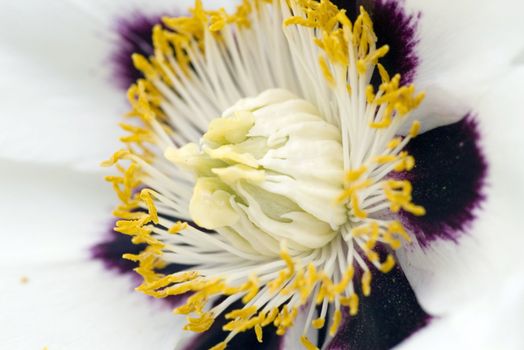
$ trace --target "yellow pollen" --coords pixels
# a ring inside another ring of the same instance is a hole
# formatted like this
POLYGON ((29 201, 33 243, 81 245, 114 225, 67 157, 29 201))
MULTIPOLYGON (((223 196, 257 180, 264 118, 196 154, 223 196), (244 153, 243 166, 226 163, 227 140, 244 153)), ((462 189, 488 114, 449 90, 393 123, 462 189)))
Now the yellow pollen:
POLYGON ((204 313, 201 317, 197 318, 192 318, 188 317, 187 320, 188 320, 188 324, 183 328, 186 330, 188 330, 199 333, 207 331, 212 325, 214 322, 214 318, 212 314, 208 313, 204 313))
POLYGON ((357 294, 353 293, 348 297, 341 298, 340 301, 343 306, 345 306, 349 307, 350 311, 350 315, 353 316, 357 315, 358 311, 359 302, 359 298, 357 294))
POLYGON ((115 165, 119 160, 123 159, 128 155, 131 153, 127 150, 120 150, 113 154, 113 155, 110 159, 101 163, 101 165, 105 167, 109 167, 115 165))
POLYGON ((387 146, 388 149, 394 149, 399 146, 402 141, 402 139, 398 137, 396 137, 389 142, 387 146))
POLYGON ((154 192, 148 189, 143 189, 140 194, 140 198, 144 201, 148 209, 150 219, 156 224, 159 222, 157 210, 154 204, 152 196, 153 193, 154 192))
POLYGON ((341 322, 342 316, 340 309, 337 309, 334 314, 333 321, 329 331, 330 336, 334 336, 336 333, 339 327, 341 322))
POLYGON ((168 232, 172 234, 176 234, 183 230, 184 230, 188 227, 188 223, 179 221, 169 228, 168 232))
POLYGON ((362 287, 362 292, 364 296, 369 296, 371 292, 371 285, 370 287, 371 279, 371 273, 369 270, 365 270, 363 274, 361 279, 362 287))
POLYGON ((419 134, 421 126, 420 122, 418 121, 414 121, 412 124, 411 129, 410 127, 409 135, 414 138, 415 137, 419 134))
POLYGON ((210 348, 209 350, 225 350, 227 347, 227 342, 221 342, 216 345, 210 348))
POLYGON ((380 265, 380 271, 386 273, 390 272, 392 270, 395 265, 395 260, 393 256, 392 255, 388 255, 385 262, 380 265))
POLYGON ((301 337, 300 340, 303 346, 308 350, 319 350, 318 346, 317 348, 305 335, 301 337))
POLYGON ((318 318, 312 321, 312 326, 316 329, 320 329, 324 327, 325 323, 325 319, 323 318, 318 318))
POLYGON ((262 326, 259 324, 257 324, 254 329, 255 329, 256 336, 257 340, 259 343, 263 343, 263 333, 262 326))

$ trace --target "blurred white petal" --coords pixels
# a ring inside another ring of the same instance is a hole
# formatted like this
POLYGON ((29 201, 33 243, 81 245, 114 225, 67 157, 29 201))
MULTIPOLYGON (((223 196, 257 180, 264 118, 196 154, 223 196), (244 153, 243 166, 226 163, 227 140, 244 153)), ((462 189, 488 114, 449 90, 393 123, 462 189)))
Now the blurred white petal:
POLYGON ((456 307, 453 313, 446 317, 434 320, 430 326, 417 333, 396 349, 409 350, 424 349, 428 350, 437 349, 448 349, 452 350, 469 349, 489 350, 494 349, 519 350, 524 348, 524 336, 522 332, 524 328, 524 277, 521 266, 511 277, 500 283, 492 284, 480 290, 470 299, 466 301, 461 305, 456 307))
POLYGON ((84 174, 54 166, 22 164, 2 161, 1 168, 4 183, 3 198, 1 207, 3 226, 0 234, 5 246, 0 258, 0 267, 3 272, 3 282, 0 287, 0 327, 2 331, 0 347, 8 349, 42 349, 45 345, 52 349, 121 349, 172 348, 176 342, 177 330, 181 328, 181 320, 173 316, 167 306, 158 301, 154 302, 133 291, 132 284, 128 278, 118 278, 103 269, 101 264, 90 260, 89 249, 110 227, 111 221, 106 219, 113 197, 98 174, 84 174), (27 278, 27 283, 21 283, 21 278, 27 278))
POLYGON ((3 199, 0 203, 0 210, 4 215, 1 235, 14 246, 21 249, 6 249, 0 256, 0 261, 4 263, 13 262, 37 263, 44 262, 78 261, 88 255, 88 249, 112 225, 108 215, 114 202, 114 197, 109 187, 99 174, 86 174, 51 165, 18 163, 1 160, 0 165, 4 186, 3 199))
POLYGON ((510 65, 524 48, 524 40, 522 36, 524 24, 520 16, 524 10, 524 3, 518 0, 490 1, 480 1, 473 0, 453 1, 449 0, 437 1, 405 0, 407 10, 421 13, 418 29, 420 41, 416 48, 420 60, 415 81, 417 88, 426 91, 426 99, 423 104, 416 112, 417 118, 424 118, 424 129, 444 125, 461 117, 471 108, 464 99, 479 98, 490 88, 491 81, 506 73, 510 65))
POLYGON ((3 282, 0 288, 1 299, 0 304, 0 325, 2 332, 0 343, 2 348, 17 350, 49 348, 55 350, 80 349, 128 349, 132 350, 155 349, 172 349, 176 343, 179 331, 182 325, 180 318, 173 317, 169 308, 156 301, 149 300, 132 290, 128 279, 115 277, 97 264, 87 261, 65 261, 57 263, 30 263, 18 262, 15 266, 2 264, 3 282), (27 277, 27 283, 20 283, 21 277, 27 277))

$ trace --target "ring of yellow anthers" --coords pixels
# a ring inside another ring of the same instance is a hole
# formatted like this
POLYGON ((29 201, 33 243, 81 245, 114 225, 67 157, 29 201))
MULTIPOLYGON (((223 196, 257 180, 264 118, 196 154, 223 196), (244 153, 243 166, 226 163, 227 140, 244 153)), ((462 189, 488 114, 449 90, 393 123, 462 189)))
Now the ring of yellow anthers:
MULTIPOLYGON (((254 330, 258 340, 262 341, 262 328, 272 323, 277 329, 277 334, 282 335, 292 326, 298 312, 298 307, 288 308, 286 303, 262 311, 250 302, 261 292, 276 296, 291 296, 299 299, 298 306, 310 303, 309 297, 316 290, 316 298, 312 302, 322 306, 321 316, 311 322, 312 327, 319 329, 326 326, 326 312, 328 303, 334 306, 333 320, 329 320, 329 334, 335 335, 342 318, 341 306, 348 307, 350 315, 357 315, 360 299, 353 287, 353 279, 360 277, 362 295, 367 296, 371 294, 371 272, 366 263, 359 264, 360 270, 357 275, 352 264, 336 282, 312 263, 303 264, 290 256, 284 242, 280 256, 284 263, 278 275, 271 279, 262 281, 254 274, 242 285, 229 286, 223 278, 210 279, 193 270, 166 275, 157 272, 167 265, 162 258, 166 244, 153 235, 154 227, 163 226, 155 202, 164 204, 169 201, 160 193, 148 188, 137 191, 144 183, 144 169, 151 169, 156 153, 148 148, 148 144, 164 145, 173 132, 161 107, 162 95, 153 82, 159 79, 169 85, 172 79, 170 75, 183 76, 191 69, 191 60, 186 49, 190 42, 196 42, 205 51, 204 39, 206 26, 214 33, 216 40, 221 40, 220 31, 227 25, 234 24, 241 28, 250 28, 250 17, 264 4, 272 4, 275 0, 244 0, 234 15, 228 15, 224 10, 206 11, 199 0, 189 17, 165 18, 164 23, 169 29, 155 26, 153 38, 155 50, 154 57, 132 56, 136 67, 143 72, 145 77, 130 88, 128 96, 133 109, 129 116, 139 118, 144 126, 122 123, 122 128, 130 134, 121 140, 128 144, 128 148, 117 152, 104 165, 116 165, 122 175, 106 177, 122 202, 113 213, 120 218, 114 230, 131 236, 134 244, 147 244, 147 248, 139 254, 125 254, 124 258, 140 263, 136 271, 145 279, 138 290, 157 298, 192 293, 185 304, 175 309, 176 313, 189 315, 185 329, 200 332, 208 330, 217 316, 229 306, 228 296, 241 296, 245 307, 229 312, 224 317, 229 320, 222 329, 232 332, 228 338, 215 346, 213 350, 225 349, 229 340, 239 332, 254 330), (210 311, 205 310, 210 299, 224 295, 226 302, 210 311), (129 161, 129 167, 125 168, 117 163, 122 160, 129 161), (166 62, 178 70, 166 69, 166 62)), ((329 1, 295 0, 286 2, 295 15, 285 18, 284 25, 312 28, 322 33, 315 41, 321 52, 318 62, 327 82, 332 86, 344 83, 349 95, 353 92, 351 78, 354 71, 361 75, 368 74, 374 67, 378 68, 382 83, 377 92, 370 84, 366 90, 366 101, 384 110, 380 120, 372 120, 369 127, 373 129, 387 129, 396 118, 401 118, 420 104, 423 98, 422 94, 416 95, 413 86, 400 86, 400 75, 391 77, 378 60, 388 52, 388 47, 375 48, 376 39, 370 17, 363 9, 353 24, 343 10, 339 10, 329 1)), ((358 167, 347 172, 344 182, 345 189, 335 201, 347 206, 349 214, 357 224, 351 227, 351 235, 371 264, 384 273, 389 272, 395 265, 395 258, 390 253, 383 262, 375 250, 379 242, 395 250, 401 246, 401 238, 409 242, 410 238, 400 222, 391 220, 386 226, 372 220, 365 221, 369 215, 361 202, 362 194, 371 189, 380 187, 389 204, 389 210, 394 213, 402 209, 415 215, 424 215, 425 209, 412 203, 412 186, 409 181, 385 180, 375 183, 368 176, 377 166, 385 172, 412 170, 415 160, 405 152, 399 152, 418 132, 420 125, 414 122, 408 136, 392 138, 387 145, 385 153, 358 167)), ((192 229, 187 223, 179 222, 166 229, 173 234, 192 229)), ((317 348, 304 335, 300 341, 309 350, 317 348)))

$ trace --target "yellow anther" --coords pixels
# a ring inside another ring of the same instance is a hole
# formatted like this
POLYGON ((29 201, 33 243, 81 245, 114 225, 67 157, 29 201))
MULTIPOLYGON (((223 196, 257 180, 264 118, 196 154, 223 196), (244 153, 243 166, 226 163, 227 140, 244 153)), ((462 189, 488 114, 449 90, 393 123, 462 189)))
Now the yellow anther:
POLYGON ((362 74, 366 73, 368 69, 368 65, 366 60, 361 59, 357 61, 357 65, 356 65, 358 73, 362 75, 362 74))
POLYGON ((377 65, 381 79, 383 83, 387 83, 390 81, 390 77, 389 74, 382 64, 378 63, 377 65))
POLYGON ((372 128, 379 129, 383 129, 388 127, 391 125, 393 109, 392 107, 388 106, 386 109, 382 118, 380 121, 374 121, 370 123, 370 127, 372 128))
POLYGON ((158 214, 152 197, 153 191, 149 189, 143 189, 140 194, 140 198, 143 200, 146 205, 147 206, 149 215, 152 221, 156 224, 160 223, 159 222, 158 214))
POLYGON ((113 154, 110 159, 101 163, 101 166, 106 167, 112 166, 122 159, 131 154, 130 153, 128 150, 122 149, 113 154))
POLYGON ((371 292, 371 285, 370 287, 371 281, 371 273, 369 270, 365 270, 363 274, 361 280, 362 288, 362 292, 364 296, 369 296, 371 292))
POLYGON ((420 122, 416 120, 412 123, 409 133, 409 135, 414 138, 415 137, 419 134, 421 126, 420 122))
POLYGON ((145 236, 150 234, 151 230, 143 227, 150 222, 150 216, 148 215, 140 219, 136 220, 118 220, 114 229, 115 231, 123 233, 129 235, 141 236, 145 236))
POLYGON ((360 179, 360 177, 364 175, 367 171, 367 167, 364 165, 356 169, 348 171, 346 175, 346 181, 350 182, 354 182, 360 179))
POLYGON ((390 208, 392 212, 398 212, 401 208, 414 215, 420 216, 425 214, 425 209, 412 203, 412 187, 410 182, 406 180, 399 181, 395 180, 388 180, 384 182, 384 193, 386 197, 390 202, 390 208))
POLYGON ((177 221, 175 224, 168 229, 168 232, 172 234, 176 234, 188 228, 188 224, 185 222, 177 221))
POLYGON ((403 206, 403 208, 404 210, 416 216, 422 216, 426 214, 426 212, 425 208, 421 206, 415 205, 412 203, 408 203, 403 206))
POLYGON ((415 161, 414 157, 410 156, 407 152, 403 151, 399 155, 397 159, 399 160, 394 169, 397 172, 408 171, 412 170, 415 165, 415 161))
POLYGON ((200 333, 206 331, 211 327, 214 322, 215 318, 212 314, 208 312, 209 313, 204 313, 201 317, 197 318, 189 318, 188 316, 188 324, 183 329, 188 330, 200 333))
POLYGON ((387 154, 389 155, 381 155, 374 158, 374 161, 379 164, 385 164, 396 161, 398 159, 395 155, 391 155, 387 154))
POLYGON ((322 57, 319 57, 319 64, 322 72, 326 80, 329 84, 334 85, 335 83, 335 79, 324 57, 320 56, 322 57))
POLYGON ((321 317, 312 321, 312 326, 316 329, 320 329, 324 327, 325 323, 325 319, 321 317))
POLYGON ((390 272, 393 268, 395 265, 395 260, 393 256, 392 255, 388 255, 385 262, 383 262, 380 266, 380 271, 386 273, 390 272))
MULTIPOLYGON (((372 185, 374 181, 370 179, 366 179, 349 185, 336 200, 338 204, 339 203, 344 203, 346 200, 351 198, 356 192, 366 188, 372 185)), ((358 202, 358 197, 357 200, 358 202)))
POLYGON ((354 275, 354 270, 352 266, 349 266, 346 270, 342 278, 339 283, 334 286, 334 291, 336 294, 340 294, 344 292, 344 291, 348 285, 352 280, 354 275))
POLYGON ((271 281, 267 284, 269 289, 271 293, 275 293, 289 278, 289 273, 285 270, 281 270, 277 278, 271 281))
POLYGON ((259 283, 258 279, 255 275, 251 275, 249 279, 244 288, 244 289, 248 291, 248 293, 242 298, 242 302, 244 303, 248 303, 250 301, 258 294, 259 290, 259 283))
POLYGON ((225 26, 229 20, 228 16, 224 8, 218 9, 220 10, 210 12, 210 21, 209 30, 212 32, 217 32, 222 30, 225 26))
POLYGON ((304 334, 303 336, 301 336, 300 340, 303 346, 308 350, 319 350, 319 348, 314 345, 304 334))
POLYGON ((387 148, 390 149, 394 149, 399 146, 402 141, 402 138, 398 137, 394 138, 388 143, 387 148))
POLYGON ((357 294, 354 293, 347 297, 340 298, 340 301, 343 306, 345 306, 349 307, 350 311, 350 315, 353 316, 357 315, 358 311, 359 303, 359 298, 357 294))
POLYGON ((281 247, 280 255, 282 259, 283 260, 284 260, 287 266, 289 275, 293 275, 295 271, 295 265, 292 259, 287 250, 287 244, 285 240, 281 242, 281 247))
POLYGON ((132 58, 133 63, 136 69, 140 70, 146 77, 151 78, 158 76, 158 73, 151 63, 143 56, 139 54, 136 53, 131 56, 132 58))
POLYGON ((278 315, 279 311, 278 308, 273 308, 267 315, 263 321, 262 320, 261 326, 264 327, 274 322, 274 321, 278 315))
POLYGON ((359 199, 356 193, 353 193, 351 196, 351 206, 353 210, 354 215, 359 218, 362 219, 367 218, 367 213, 363 210, 360 208, 359 199))
POLYGON ((392 221, 388 226, 388 232, 399 235, 407 241, 410 242, 411 238, 407 233, 405 229, 402 224, 398 221, 392 221))
POLYGON ((367 255, 368 260, 374 263, 379 261, 380 259, 378 253, 374 251, 370 250, 366 252, 366 257, 367 255))
POLYGON ((254 314, 257 310, 257 306, 252 306, 241 309, 237 309, 232 311, 225 315, 225 318, 228 319, 242 318, 245 319, 249 317, 254 314))
POLYGON ((154 142, 154 134, 148 129, 124 123, 119 123, 119 126, 124 130, 132 134, 131 135, 125 136, 120 138, 121 141, 125 143, 129 143, 133 142, 138 144, 142 142, 154 142))
POLYGON ((367 101, 369 104, 373 103, 374 100, 376 96, 374 92, 374 88, 371 84, 367 86, 366 91, 366 95, 367 101))
POLYGON ((210 350, 225 350, 227 347, 227 342, 223 341, 225 342, 221 342, 214 346, 209 349, 210 350))
POLYGON ((193 312, 198 313, 202 313, 202 309, 203 310, 208 299, 208 294, 202 291, 194 293, 191 297, 189 297, 185 304, 181 306, 174 309, 173 312, 175 314, 183 314, 187 315, 193 312))
POLYGON ((263 332, 262 328, 260 324, 258 324, 254 327, 257 340, 259 343, 263 343, 263 332))
POLYGON ((126 253, 122 255, 122 258, 128 260, 135 262, 138 262, 140 260, 140 256, 136 254, 126 253))
POLYGON ((337 309, 334 314, 333 318, 333 322, 330 328, 329 333, 333 337, 336 333, 339 327, 341 322, 342 316, 340 309, 337 309))
POLYGON ((159 58, 163 58, 164 55, 169 56, 173 56, 173 51, 170 47, 161 25, 159 23, 153 27, 153 45, 155 49, 155 57, 159 58))
POLYGON ((346 11, 344 8, 337 13, 336 18, 338 21, 345 29, 350 30, 352 29, 352 24, 347 15, 346 16, 346 11))

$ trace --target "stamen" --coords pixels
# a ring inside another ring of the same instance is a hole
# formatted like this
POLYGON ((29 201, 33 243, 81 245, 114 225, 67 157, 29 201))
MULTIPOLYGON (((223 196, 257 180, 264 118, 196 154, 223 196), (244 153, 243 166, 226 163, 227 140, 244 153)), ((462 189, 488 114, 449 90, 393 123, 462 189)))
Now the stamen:
MULTIPOLYGON (((322 329, 329 323, 329 336, 336 334, 346 307, 352 317, 358 313, 360 298, 371 295, 373 270, 388 273, 395 265, 395 251, 411 237, 393 215, 401 211, 424 216, 425 209, 413 203, 411 182, 392 179, 390 173, 412 170, 416 160, 402 149, 420 132, 420 122, 414 121, 407 136, 399 136, 412 110, 418 107, 425 96, 412 86, 401 86, 401 76, 391 75, 379 62, 389 51, 388 45, 377 48, 372 20, 363 7, 354 22, 328 0, 244 0, 233 15, 224 10, 206 11, 198 0, 189 17, 163 18, 164 25, 153 28, 154 56, 133 55, 133 61, 145 77, 128 90, 132 122, 123 123, 125 149, 116 152, 103 166, 116 166, 120 175, 107 177, 121 202, 113 213, 120 218, 114 230, 132 236, 133 243, 148 245, 140 254, 124 254, 124 258, 140 263, 136 270, 145 280, 136 290, 160 298, 192 292, 186 303, 172 311, 188 316, 185 329, 204 333, 223 312, 228 321, 222 328, 230 334, 212 349, 223 350, 238 332, 253 331, 258 341, 263 342, 263 327, 273 324, 281 336, 294 324, 300 310, 307 309, 307 327, 322 329), (169 264, 192 266, 171 275, 159 271, 169 264), (370 83, 376 73, 383 82, 376 90, 370 83), (267 50, 266 41, 274 42, 278 50, 267 50), (360 283, 362 295, 355 294, 355 283, 360 283), (244 303, 241 308, 229 309, 236 301, 244 303), (223 296, 222 301, 211 307, 212 302, 223 296)), ((300 342, 308 349, 318 349, 304 334, 300 342)))

